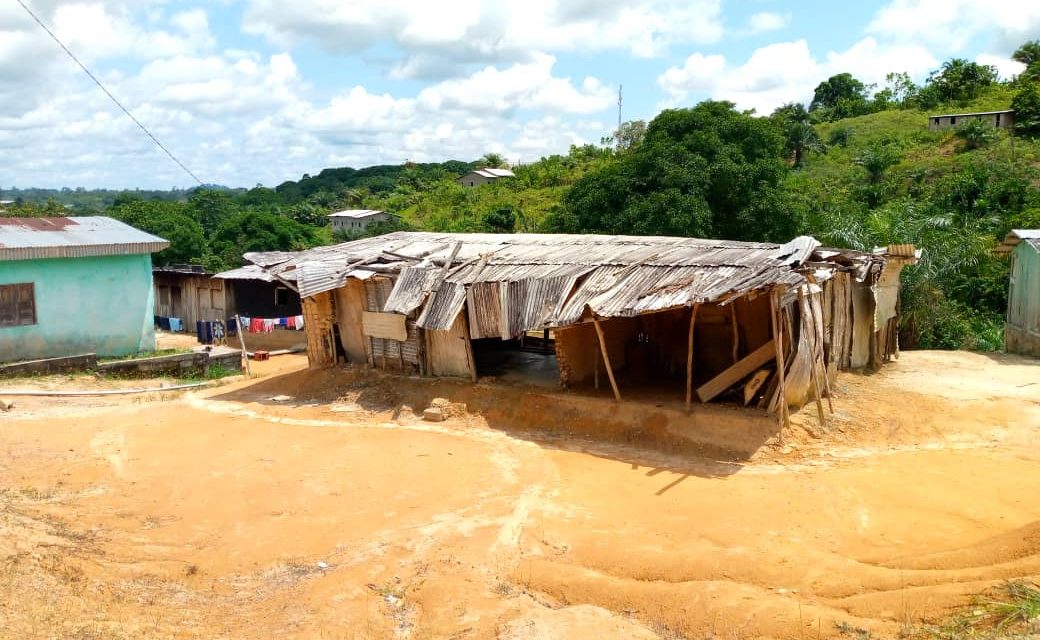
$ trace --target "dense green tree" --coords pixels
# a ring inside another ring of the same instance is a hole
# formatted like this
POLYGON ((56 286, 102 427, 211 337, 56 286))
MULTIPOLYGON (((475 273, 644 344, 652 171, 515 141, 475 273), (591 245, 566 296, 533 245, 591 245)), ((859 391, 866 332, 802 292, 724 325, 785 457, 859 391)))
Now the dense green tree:
POLYGON ((244 205, 269 209, 275 207, 283 201, 280 196, 275 190, 259 185, 247 191, 239 197, 239 202, 244 205))
POLYGON ((1015 110, 1015 132, 1019 134, 1034 137, 1040 136, 1040 83, 1034 82, 1028 82, 1014 97, 1010 107, 1015 110))
POLYGON ((913 104, 918 94, 919 88, 907 73, 887 73, 884 87, 875 94, 873 100, 875 110, 882 110, 892 108, 905 108, 913 104))
POLYGON ((483 217, 483 222, 486 229, 493 233, 511 233, 515 230, 517 218, 516 212, 512 206, 507 205, 505 206, 496 206, 486 212, 483 217))
POLYGON ((64 216, 69 215, 68 210, 59 202, 51 197, 41 202, 37 202, 27 201, 23 199, 16 199, 14 205, 9 205, 0 210, 0 216, 7 217, 43 217, 64 216))
POLYGON ((830 121, 869 113, 871 109, 865 84, 848 73, 839 73, 820 83, 814 90, 814 96, 809 108, 820 120, 830 121))
POLYGON ((1036 40, 1032 40, 1023 44, 1013 53, 1012 58, 1027 67, 1019 77, 1033 81, 1040 81, 1040 41, 1036 40))
POLYGON ((170 242, 170 247, 153 255, 153 263, 160 266, 175 263, 187 263, 198 262, 203 256, 205 249, 205 237, 201 225, 186 212, 186 206, 180 203, 151 200, 147 201, 137 198, 122 198, 119 203, 108 210, 109 215, 134 227, 163 238, 170 242))
POLYGON ((554 214, 551 227, 559 230, 635 234, 683 235, 743 239, 789 238, 797 224, 784 204, 778 187, 786 172, 783 131, 772 121, 736 111, 731 103, 708 101, 689 109, 665 110, 651 122, 641 147, 579 180, 565 196, 562 209, 554 214))
POLYGON ((234 200, 233 195, 229 191, 200 188, 192 193, 188 200, 187 213, 202 226, 203 230, 208 234, 213 233, 221 223, 238 211, 238 206, 234 200))
POLYGON ((617 130, 611 135, 602 139, 601 142, 604 146, 612 148, 619 153, 626 153, 634 150, 640 145, 645 136, 647 125, 644 120, 635 120, 631 121, 623 122, 617 130))
POLYGON ((269 213, 257 212, 239 212, 224 220, 210 238, 210 252, 226 265, 235 266, 242 264, 242 254, 247 252, 280 250, 287 251, 304 249, 314 244, 317 238, 314 228, 298 223, 288 218, 269 213))
POLYGON ((918 93, 921 104, 926 108, 949 102, 964 102, 977 98, 983 90, 997 82, 998 76, 996 68, 991 65, 985 65, 958 58, 945 61, 942 66, 930 74, 923 89, 918 93))

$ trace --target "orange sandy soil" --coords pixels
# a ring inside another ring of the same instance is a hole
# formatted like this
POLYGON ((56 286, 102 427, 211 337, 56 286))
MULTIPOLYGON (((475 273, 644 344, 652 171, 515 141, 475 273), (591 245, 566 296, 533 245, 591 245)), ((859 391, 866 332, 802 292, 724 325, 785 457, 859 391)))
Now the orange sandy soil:
POLYGON ((825 429, 817 425, 814 404, 802 410, 782 442, 767 443, 749 460, 706 460, 666 455, 624 444, 506 432, 462 411, 444 423, 423 423, 401 398, 408 381, 375 381, 361 404, 356 374, 305 371, 305 356, 286 356, 254 365, 266 377, 180 395, 53 401, 26 397, 0 419, 0 637, 9 638, 637 638, 836 638, 838 622, 870 631, 875 639, 919 634, 1006 579, 1040 575, 1040 361, 965 353, 910 352, 875 376, 841 375, 836 387, 835 416, 825 429))

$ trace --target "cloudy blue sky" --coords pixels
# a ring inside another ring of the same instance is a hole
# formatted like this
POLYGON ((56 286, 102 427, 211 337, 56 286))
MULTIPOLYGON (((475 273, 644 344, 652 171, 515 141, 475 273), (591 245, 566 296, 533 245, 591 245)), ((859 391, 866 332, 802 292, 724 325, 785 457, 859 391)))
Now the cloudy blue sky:
MULTIPOLYGON (((616 120, 617 85, 624 84, 624 119, 651 119, 660 109, 717 97, 765 114, 783 102, 808 100, 816 83, 845 70, 867 81, 882 83, 887 72, 904 71, 919 79, 953 55, 996 65, 1005 76, 1018 71, 1009 54, 1024 40, 1040 38, 1040 1, 888 0, 873 2, 746 0, 236 0, 25 0, 111 89, 202 181, 236 186, 271 185, 331 166, 474 158, 493 150, 516 162, 529 161, 608 134, 616 120)), ((13 0, 0 2, 0 186, 157 188, 191 185, 191 180, 122 115, 13 0)))

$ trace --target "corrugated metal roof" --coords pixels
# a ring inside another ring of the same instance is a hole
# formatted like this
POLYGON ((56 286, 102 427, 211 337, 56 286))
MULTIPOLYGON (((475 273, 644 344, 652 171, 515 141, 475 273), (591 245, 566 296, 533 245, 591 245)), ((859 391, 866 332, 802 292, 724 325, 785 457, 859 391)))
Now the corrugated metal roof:
POLYGON ((1031 239, 1024 240, 1033 248, 1040 251, 1040 238, 1031 238, 1031 239))
POLYGON ((488 168, 482 168, 473 170, 459 178, 460 181, 471 175, 476 175, 490 179, 495 179, 507 177, 515 177, 514 172, 508 169, 488 168))
POLYGON ((267 282, 274 282, 277 280, 258 265, 247 265, 242 267, 221 272, 211 276, 215 278, 229 280, 257 280, 267 282))
POLYGON ((1040 239, 1040 229, 1012 229, 1006 236, 1002 243, 996 247, 993 251, 998 254, 1009 254, 1020 242, 1029 240, 1040 239))
MULTIPOLYGON (((384 214, 388 213, 381 210, 355 209, 349 209, 347 210, 343 210, 329 214, 327 217, 339 217, 359 219, 365 218, 380 214, 384 214)), ((386 214, 390 216, 394 214, 386 214)))
POLYGON ((508 169, 492 168, 480 168, 473 172, 484 177, 492 178, 511 177, 515 177, 515 173, 508 169))
POLYGON ((182 274, 200 276, 211 276, 214 274, 208 273, 203 265, 177 264, 172 264, 159 267, 153 267, 153 273, 182 274))
MULTIPOLYGON (((296 253, 246 254, 247 258, 281 278, 294 274, 303 298, 343 286, 349 277, 388 275, 397 280, 384 309, 406 314, 423 307, 417 325, 427 329, 448 329, 469 296, 473 325, 481 335, 516 335, 520 331, 579 323, 587 308, 600 317, 627 317, 705 302, 726 302, 733 296, 777 286, 790 287, 806 281, 798 270, 820 246, 814 238, 799 237, 784 245, 694 238, 539 234, 461 234, 399 232, 296 253), (454 253, 454 259, 445 272, 445 264, 454 253)), ((880 257, 863 254, 862 260, 884 261, 880 257)))
POLYGON ((108 217, 96 216, 92 217, 60 217, 38 218, 0 217, 0 260, 22 260, 46 258, 72 258, 114 255, 128 255, 157 252, 168 247, 169 243, 165 240, 108 217))

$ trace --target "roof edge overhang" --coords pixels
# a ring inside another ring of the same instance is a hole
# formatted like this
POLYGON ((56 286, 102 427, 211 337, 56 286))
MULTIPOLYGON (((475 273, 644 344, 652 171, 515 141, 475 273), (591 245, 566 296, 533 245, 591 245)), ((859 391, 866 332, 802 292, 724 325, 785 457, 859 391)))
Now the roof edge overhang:
POLYGON ((91 245, 39 247, 0 247, 0 261, 14 261, 44 259, 60 259, 115 256, 149 254, 164 250, 170 246, 168 241, 155 242, 91 245))

